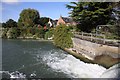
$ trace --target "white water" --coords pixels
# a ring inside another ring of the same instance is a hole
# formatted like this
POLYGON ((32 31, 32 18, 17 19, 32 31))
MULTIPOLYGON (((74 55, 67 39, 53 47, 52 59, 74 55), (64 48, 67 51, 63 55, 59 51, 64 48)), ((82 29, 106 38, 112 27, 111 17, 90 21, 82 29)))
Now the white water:
MULTIPOLYGON (((56 50, 50 50, 52 51, 47 51, 43 52, 44 54, 45 55, 38 54, 36 55, 36 59, 39 63, 41 60, 39 61, 40 56, 45 64, 46 64, 55 71, 58 72, 62 72, 74 78, 114 78, 116 77, 118 73, 115 73, 117 72, 115 71, 119 69, 112 70, 110 70, 114 68, 114 67, 116 68, 116 66, 114 66, 108 69, 108 70, 105 68, 97 64, 94 64, 86 63, 77 59, 73 56, 68 54, 65 54, 63 50, 62 52, 62 50, 57 52, 56 50), (114 72, 114 76, 113 74, 114 72)), ((10 75, 10 78, 26 78, 26 75, 17 71, 9 73, 8 71, 4 71, 0 72, 1 73, 5 73, 10 75)), ((33 75, 32 73, 31 75, 33 75)), ((119 70, 120 72, 120 69, 119 70)))
POLYGON ((119 63, 115 65, 106 70, 101 76, 101 78, 120 78, 120 63, 119 63))
POLYGON ((3 73, 9 76, 11 76, 9 77, 13 79, 16 78, 26 78, 26 75, 17 71, 9 73, 11 72, 7 71, 0 71, 0 73, 2 73, 3 75, 3 73))
POLYGON ((80 59, 77 59, 71 55, 62 53, 62 50, 60 54, 60 52, 56 52, 52 54, 53 51, 50 51, 49 54, 44 55, 43 60, 44 61, 45 61, 47 65, 56 71, 63 72, 66 74, 67 74, 75 78, 100 78, 100 75, 107 69, 97 64, 93 64, 87 63, 84 62, 79 60, 80 59))
POLYGON ((34 44, 33 46, 33 42, 23 42, 25 43, 18 41, 20 42, 16 41, 15 40, 15 44, 14 41, 10 41, 6 40, 8 41, 2 42, 4 44, 3 49, 4 53, 3 58, 4 63, 2 64, 6 64, 2 67, 5 69, 2 69, 7 71, 0 71, 0 75, 2 73, 4 73, 6 78, 7 73, 10 77, 11 78, 23 78, 31 76, 35 76, 38 78, 42 77, 45 78, 45 77, 50 78, 59 78, 57 77, 68 78, 68 77, 71 78, 71 77, 78 78, 95 78, 104 77, 105 74, 108 78, 110 77, 108 74, 112 75, 113 72, 109 73, 110 70, 107 71, 105 68, 96 64, 92 64, 84 63, 84 62, 79 60, 63 51, 54 47, 54 46, 49 43, 39 42, 34 42, 34 44), (10 55, 8 55, 8 52, 10 52, 10 55), (20 72, 18 72, 16 74, 16 70, 20 72), (102 76, 99 75, 103 74, 102 75, 102 76), (18 46, 19 45, 21 46, 18 46), (13 63, 15 64, 12 64, 13 63), (21 65, 18 65, 19 64, 21 65), (47 65, 49 66, 46 66, 47 65))

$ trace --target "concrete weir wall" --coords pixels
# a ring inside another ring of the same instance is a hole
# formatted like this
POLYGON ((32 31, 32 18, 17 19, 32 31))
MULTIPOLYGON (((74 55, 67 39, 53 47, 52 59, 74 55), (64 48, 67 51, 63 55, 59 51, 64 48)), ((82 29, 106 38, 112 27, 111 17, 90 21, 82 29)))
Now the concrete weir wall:
POLYGON ((120 58, 120 52, 118 51, 118 47, 104 45, 95 43, 88 41, 82 40, 78 38, 72 38, 73 42, 73 50, 74 50, 78 53, 80 53, 86 57, 93 60, 96 56, 103 55, 109 55, 114 58, 120 58))

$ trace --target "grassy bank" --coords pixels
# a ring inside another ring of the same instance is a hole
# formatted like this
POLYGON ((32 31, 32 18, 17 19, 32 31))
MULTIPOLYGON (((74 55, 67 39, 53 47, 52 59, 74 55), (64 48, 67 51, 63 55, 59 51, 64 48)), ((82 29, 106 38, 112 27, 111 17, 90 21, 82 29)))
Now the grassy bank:
POLYGON ((104 67, 108 68, 114 65, 115 64, 119 63, 120 62, 120 58, 112 58, 111 56, 105 55, 96 56, 94 60, 90 60, 85 57, 82 55, 68 49, 63 49, 66 51, 70 54, 79 59, 82 61, 86 62, 87 63, 98 64, 103 66, 104 67))

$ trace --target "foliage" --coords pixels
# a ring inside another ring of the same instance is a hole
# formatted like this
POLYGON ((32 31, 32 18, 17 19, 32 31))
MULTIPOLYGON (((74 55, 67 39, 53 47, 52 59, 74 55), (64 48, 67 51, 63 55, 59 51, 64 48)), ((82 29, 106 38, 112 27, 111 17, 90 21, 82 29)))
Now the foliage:
POLYGON ((36 28, 35 33, 35 35, 39 38, 44 38, 45 34, 45 32, 43 28, 36 28))
POLYGON ((6 23, 2 23, 2 27, 5 28, 6 28, 6 23))
POLYGON ((18 28, 10 28, 7 33, 8 38, 17 38, 19 36, 19 32, 18 28))
POLYGON ((8 29, 6 27, 2 32, 2 38, 7 38, 7 33, 8 29))
POLYGON ((49 19, 50 18, 45 17, 41 17, 39 20, 39 24, 42 26, 44 26, 48 23, 49 19))
POLYGON ((40 16, 38 11, 34 9, 29 9, 31 8, 27 9, 24 9, 20 14, 20 16, 18 22, 18 26, 21 27, 27 27, 25 28, 29 27, 32 27, 36 24, 38 24, 38 19, 39 21, 40 16))
POLYGON ((120 39, 120 7, 119 9, 120 5, 119 6, 120 2, 114 2, 111 4, 113 8, 112 11, 111 19, 110 20, 107 24, 110 25, 114 25, 109 27, 110 29, 110 31, 109 32, 105 32, 107 33, 105 34, 107 38, 114 39, 120 39))
POLYGON ((71 9, 72 13, 71 11, 70 16, 79 24, 76 26, 79 26, 77 27, 83 31, 87 32, 91 32, 91 30, 95 29, 97 25, 105 25, 110 19, 110 15, 112 12, 112 5, 111 7, 110 3, 106 2, 70 2, 73 4, 75 5, 72 5, 68 4, 65 6, 69 9, 71 9))
POLYGON ((110 31, 104 32, 106 37, 112 39, 120 39, 120 33, 119 35, 120 30, 120 26, 115 25, 113 26, 108 27, 110 28, 110 31))
POLYGON ((6 20, 6 23, 2 23, 2 27, 4 28, 8 28, 17 27, 17 22, 11 19, 10 18, 7 22, 6 20))
POLYGON ((51 37, 53 37, 54 32, 54 28, 53 30, 52 28, 48 30, 45 34, 45 39, 47 39, 51 37))
POLYGON ((59 47, 62 48, 69 48, 73 46, 72 39, 71 40, 71 35, 69 27, 65 25, 60 25, 58 26, 57 26, 54 32, 54 44, 59 47))

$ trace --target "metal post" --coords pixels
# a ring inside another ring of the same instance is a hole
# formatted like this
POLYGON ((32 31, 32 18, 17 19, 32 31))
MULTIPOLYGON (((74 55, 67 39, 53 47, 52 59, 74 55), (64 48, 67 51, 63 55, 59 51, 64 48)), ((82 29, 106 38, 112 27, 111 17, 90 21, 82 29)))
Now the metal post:
POLYGON ((96 28, 96 38, 97 36, 98 25, 96 28))
POLYGON ((90 33, 91 35, 91 42, 92 40, 92 33, 90 33))
POLYGON ((83 38, 83 31, 82 33, 82 40, 83 38))
POLYGON ((103 42, 104 45, 105 43, 105 35, 102 37, 104 37, 103 42))

